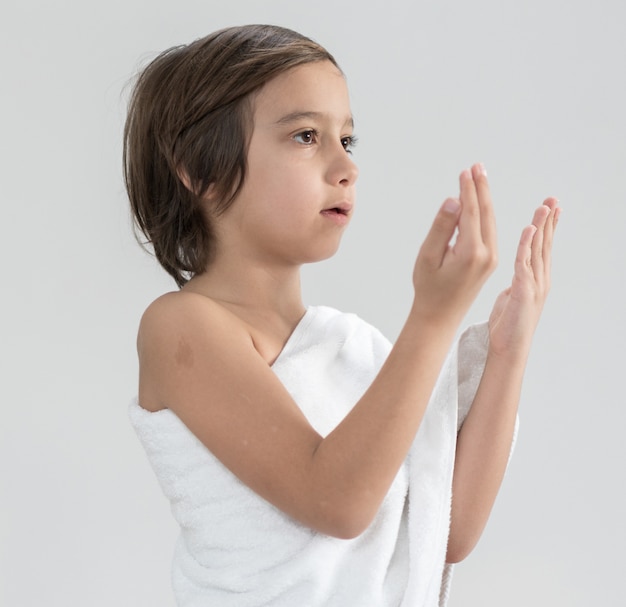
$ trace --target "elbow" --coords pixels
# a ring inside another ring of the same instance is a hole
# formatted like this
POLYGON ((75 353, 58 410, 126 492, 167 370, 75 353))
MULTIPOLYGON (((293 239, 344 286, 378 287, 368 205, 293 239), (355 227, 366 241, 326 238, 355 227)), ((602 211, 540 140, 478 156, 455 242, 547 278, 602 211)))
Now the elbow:
POLYGON ((470 508, 460 508, 458 503, 453 503, 452 508, 450 529, 446 557, 446 562, 452 564, 459 563, 469 556, 479 542, 487 520, 488 512, 485 515, 484 511, 470 508))
POLYGON ((337 539, 346 540, 350 540, 355 539, 363 533, 364 529, 362 529, 350 526, 338 526, 328 530, 325 534, 337 539))
POLYGON ((371 523, 369 520, 365 522, 357 520, 358 518, 352 519, 348 517, 333 517, 333 520, 326 522, 323 532, 338 539, 349 540, 355 539, 364 533, 371 523))
POLYGON ((357 538, 364 533, 373 521, 374 516, 360 508, 338 507, 327 511, 321 516, 317 525, 315 525, 316 530, 338 539, 349 540, 357 538))
POLYGON ((456 538, 450 537, 448 544, 446 555, 446 562, 450 564, 455 564, 459 563, 469 556, 469 555, 473 550, 477 542, 466 538, 456 538))
POLYGON ((369 526, 369 523, 365 525, 350 521, 339 525, 334 529, 333 536, 339 539, 350 540, 355 539, 364 533, 369 526))
POLYGON ((451 549, 449 548, 446 555, 446 563, 451 564, 456 564, 462 561, 468 556, 471 551, 467 551, 455 549, 451 549))

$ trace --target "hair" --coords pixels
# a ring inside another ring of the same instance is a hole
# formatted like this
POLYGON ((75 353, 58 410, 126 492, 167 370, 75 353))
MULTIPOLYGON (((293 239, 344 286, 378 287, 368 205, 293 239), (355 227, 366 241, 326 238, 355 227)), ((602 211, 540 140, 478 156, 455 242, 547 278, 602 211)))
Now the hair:
POLYGON ((224 29, 189 44, 173 47, 161 53, 140 72, 131 95, 124 132, 123 157, 124 179, 132 210, 136 236, 139 230, 148 239, 143 244, 151 244, 158 261, 181 288, 192 276, 205 272, 215 252, 216 242, 212 220, 227 210, 243 186, 247 167, 246 158, 253 125, 252 95, 271 79, 292 68, 307 63, 327 60, 338 66, 331 54, 312 40, 287 28, 265 25, 250 25, 224 29))

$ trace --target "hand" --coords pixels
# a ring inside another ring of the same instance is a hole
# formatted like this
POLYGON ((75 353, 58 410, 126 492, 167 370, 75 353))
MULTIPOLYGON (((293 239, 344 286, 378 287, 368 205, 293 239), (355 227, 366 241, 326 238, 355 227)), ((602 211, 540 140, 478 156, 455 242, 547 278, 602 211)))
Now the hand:
POLYGON ((444 202, 422 246, 415 265, 413 277, 415 296, 413 311, 430 320, 442 319, 460 321, 475 298, 485 281, 496 265, 496 229, 489 188, 484 167, 478 163, 469 170, 463 171, 460 176, 460 199, 449 198, 444 202), (450 240, 458 229, 456 240, 452 245, 450 240))
POLYGON ((526 357, 550 287, 551 259, 553 236, 561 210, 556 199, 550 197, 535 211, 532 223, 523 230, 516 254, 512 284, 497 299, 489 320, 490 344, 490 352, 503 356, 526 357))

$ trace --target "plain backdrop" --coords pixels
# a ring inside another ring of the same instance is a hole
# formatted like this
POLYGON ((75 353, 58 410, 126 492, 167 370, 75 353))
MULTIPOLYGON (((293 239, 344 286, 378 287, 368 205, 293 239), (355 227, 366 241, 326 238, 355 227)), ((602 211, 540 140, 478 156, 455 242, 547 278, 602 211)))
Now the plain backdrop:
POLYGON ((0 320, 0 605, 13 606, 173 606, 168 570, 176 531, 167 504, 127 419, 127 406, 136 389, 135 327, 148 302, 176 285, 134 241, 121 176, 121 137, 129 79, 155 53, 229 25, 266 21, 290 27, 316 39, 334 53, 349 79, 359 144, 355 156, 361 170, 357 213, 336 258, 304 270, 305 300, 355 312, 394 339, 412 302, 411 270, 418 247, 441 200, 458 192, 457 173, 477 160, 485 162, 490 176, 499 225, 500 265, 467 318, 468 323, 486 318, 497 293, 508 284, 518 234, 546 195, 558 196, 564 209, 556 241, 553 289, 535 341, 521 404, 521 430, 517 450, 485 534, 475 552, 457 568, 451 607, 623 605, 624 481, 626 256, 624 252, 626 139, 626 4, 620 0, 520 0, 342 2, 151 0, 35 1, 3 6, 0 22, 1 99, 0 130, 2 309, 0 320))

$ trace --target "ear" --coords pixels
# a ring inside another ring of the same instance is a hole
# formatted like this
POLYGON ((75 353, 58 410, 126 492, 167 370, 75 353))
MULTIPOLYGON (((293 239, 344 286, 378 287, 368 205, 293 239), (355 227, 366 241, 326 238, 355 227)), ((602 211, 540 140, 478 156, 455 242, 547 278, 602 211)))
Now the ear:
MULTIPOLYGON (((193 185, 188 173, 182 166, 177 168, 177 176, 183 184, 187 190, 197 195, 196 189, 193 185)), ((207 189, 203 194, 202 199, 206 201, 211 201, 215 194, 215 186, 212 182, 207 189)))
MULTIPOLYGON (((178 167, 176 170, 176 175, 181 181, 184 186, 193 194, 197 196, 198 194, 192 184, 189 175, 186 170, 182 167, 178 167)), ((210 183, 209 186, 201 197, 203 202, 214 202, 215 196, 215 183, 210 183)))
POLYGON ((177 176, 181 182, 182 182, 186 189, 193 193, 195 192, 192 186, 191 180, 188 173, 186 169, 179 165, 176 170, 177 176))

